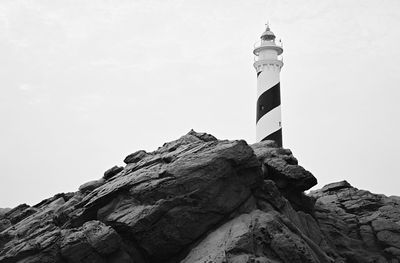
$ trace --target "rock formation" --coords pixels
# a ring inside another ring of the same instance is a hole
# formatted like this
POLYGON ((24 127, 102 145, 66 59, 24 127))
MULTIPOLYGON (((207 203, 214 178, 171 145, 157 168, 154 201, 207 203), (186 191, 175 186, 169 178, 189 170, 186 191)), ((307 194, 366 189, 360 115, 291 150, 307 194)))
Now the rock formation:
POLYGON ((245 141, 218 140, 210 134, 190 132, 177 140, 165 144, 154 152, 137 151, 125 158, 126 167, 115 166, 104 173, 103 178, 82 185, 77 192, 58 194, 33 206, 24 204, 0 214, 0 263, 11 262, 28 263, 51 262, 65 263, 69 262, 140 263, 157 262, 214 263, 234 263, 257 262, 261 263, 332 262, 400 262, 400 199, 396 197, 386 197, 355 188, 345 181, 331 184, 307 195, 303 193, 316 184, 317 180, 312 174, 299 165, 290 150, 279 148, 270 140, 249 146, 245 141))

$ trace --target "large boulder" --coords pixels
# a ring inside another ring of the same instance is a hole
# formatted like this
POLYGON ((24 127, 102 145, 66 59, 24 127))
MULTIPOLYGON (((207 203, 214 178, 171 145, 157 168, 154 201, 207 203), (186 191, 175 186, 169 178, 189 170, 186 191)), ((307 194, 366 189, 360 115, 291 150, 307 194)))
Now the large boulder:
POLYGON ((161 148, 147 156, 143 159, 127 166, 125 172, 92 192, 81 202, 80 206, 84 208, 83 214, 74 221, 78 222, 91 215, 120 231, 129 233, 153 262, 162 262, 178 253, 186 246, 194 242, 213 226, 221 221, 252 196, 252 191, 262 179, 259 164, 251 148, 243 141, 216 141, 202 135, 197 136, 190 133, 176 141, 166 144, 161 148))

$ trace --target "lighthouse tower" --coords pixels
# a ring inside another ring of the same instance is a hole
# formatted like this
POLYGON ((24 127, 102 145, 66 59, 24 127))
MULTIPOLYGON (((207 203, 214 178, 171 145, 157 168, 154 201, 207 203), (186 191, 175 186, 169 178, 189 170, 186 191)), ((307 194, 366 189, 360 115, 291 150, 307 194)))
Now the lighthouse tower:
POLYGON ((262 33, 260 41, 256 43, 253 52, 255 56, 254 68, 256 69, 257 75, 257 98, 256 121, 256 138, 257 142, 265 140, 274 140, 281 148, 282 144, 281 101, 280 96, 280 72, 283 65, 283 61, 278 56, 282 54, 283 52, 282 44, 274 42, 276 37, 267 24, 266 30, 262 33))

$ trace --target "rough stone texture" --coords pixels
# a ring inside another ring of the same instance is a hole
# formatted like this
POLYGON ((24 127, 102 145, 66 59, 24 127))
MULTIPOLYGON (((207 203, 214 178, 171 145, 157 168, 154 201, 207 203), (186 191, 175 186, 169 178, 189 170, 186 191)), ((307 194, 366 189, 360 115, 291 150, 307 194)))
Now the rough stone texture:
POLYGON ((62 237, 60 241, 60 248, 61 256, 70 262, 107 262, 104 258, 118 251, 121 245, 121 237, 111 228, 98 221, 87 221, 81 228, 62 230, 62 237))
POLYGON ((38 210, 33 207, 28 206, 30 205, 24 204, 22 204, 12 209, 5 213, 2 217, 2 219, 6 219, 10 221, 13 224, 15 224, 34 213, 38 210))
POLYGON ((318 246, 306 237, 299 234, 298 229, 291 224, 289 220, 283 219, 277 211, 264 212, 259 210, 255 210, 248 214, 243 214, 226 223, 211 233, 200 242, 189 254, 182 262, 186 263, 203 262, 290 262, 333 262, 333 259, 328 257, 318 246))
POLYGON ((399 262, 400 234, 400 203, 397 198, 389 197, 382 195, 376 195, 364 190, 360 190, 351 186, 348 182, 343 181, 336 183, 330 184, 317 191, 313 191, 309 194, 316 198, 315 216, 320 226, 321 231, 327 236, 331 246, 349 262, 399 262))
POLYGON ((177 140, 166 143, 154 152, 137 151, 125 158, 126 167, 115 166, 105 172, 103 178, 83 185, 74 193, 58 194, 33 206, 23 204, 8 211, 0 211, 0 263, 9 262, 29 263, 52 262, 158 263, 193 262, 204 263, 291 262, 400 262, 400 198, 373 194, 367 191, 357 189, 344 181, 328 185, 307 195, 303 192, 316 184, 316 177, 299 165, 289 149, 278 148, 272 140, 250 145, 243 141, 217 140, 214 136, 204 133, 197 133, 192 130, 177 140))
POLYGON ((264 141, 251 145, 260 162, 262 167, 263 175, 264 179, 273 180, 275 184, 286 198, 291 202, 293 207, 297 210, 302 210, 311 214, 313 209, 315 200, 304 195, 303 191, 307 190, 317 184, 317 179, 308 171, 298 165, 297 159, 293 156, 291 151, 288 149, 279 148, 275 147, 275 142, 271 141, 264 141))

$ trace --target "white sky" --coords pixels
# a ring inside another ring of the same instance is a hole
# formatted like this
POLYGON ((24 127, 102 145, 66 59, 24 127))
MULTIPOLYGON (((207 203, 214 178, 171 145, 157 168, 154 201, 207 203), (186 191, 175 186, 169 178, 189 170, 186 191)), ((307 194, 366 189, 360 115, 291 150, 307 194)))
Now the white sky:
POLYGON ((400 0, 377 1, 319 0, 296 1, 178 0, 70 0, 46 1, 0 0, 0 207, 12 207, 22 203, 34 204, 59 192, 75 191, 84 182, 100 178, 105 170, 116 164, 122 166, 125 155, 140 149, 154 150, 165 142, 180 137, 192 128, 210 133, 221 139, 245 139, 249 144, 255 141, 256 74, 253 66, 252 47, 264 29, 265 22, 269 19, 273 32, 284 41, 284 65, 281 75, 283 133, 284 146, 291 149, 302 165, 318 178, 319 187, 327 183, 345 179, 357 187, 388 195, 399 195, 399 176, 397 162, 400 156, 400 102, 400 72, 398 64, 400 59, 400 0))

